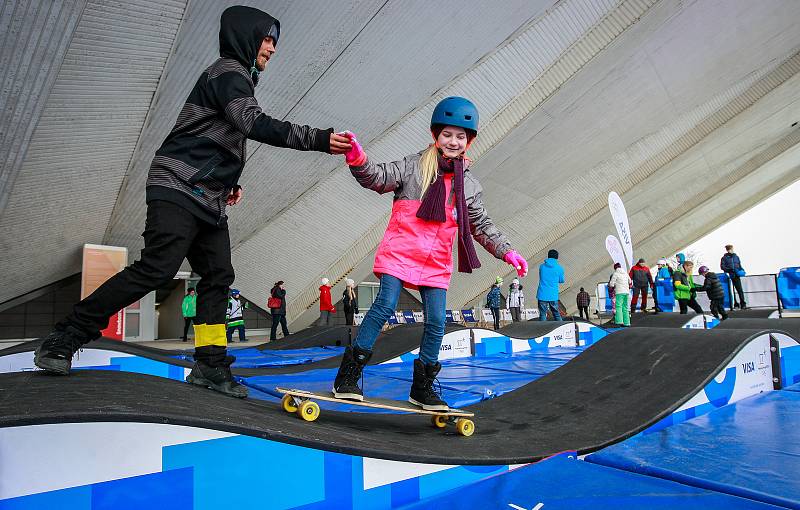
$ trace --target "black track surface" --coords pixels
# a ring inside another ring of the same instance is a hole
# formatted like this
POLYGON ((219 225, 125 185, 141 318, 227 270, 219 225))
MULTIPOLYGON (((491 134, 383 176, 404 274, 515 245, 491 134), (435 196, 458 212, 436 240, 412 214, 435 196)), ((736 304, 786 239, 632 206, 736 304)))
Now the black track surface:
POLYGON ((757 318, 729 318, 715 327, 714 330, 747 329, 755 329, 764 330, 768 329, 785 331, 790 334, 800 342, 800 320, 795 318, 779 319, 757 318))
POLYGON ((350 344, 351 339, 355 338, 358 328, 355 326, 317 326, 310 327, 278 340, 254 346, 256 348, 260 350, 276 350, 299 349, 314 347, 329 346, 345 346, 350 344))
POLYGON ((770 315, 778 309, 772 308, 757 308, 759 309, 733 310, 728 310, 729 316, 733 318, 769 318, 770 315))
POLYGON ((734 330, 698 330, 637 328, 618 332, 591 346, 582 354, 549 375, 504 395, 469 407, 475 413, 476 435, 466 438, 432 429, 426 416, 359 414, 324 411, 316 423, 307 423, 269 403, 234 399, 172 380, 131 373, 104 371, 79 371, 67 378, 36 372, 0 374, 0 426, 93 421, 126 421, 179 424, 228 431, 336 452, 405 461, 453 464, 498 464, 531 462, 567 449, 587 453, 628 438, 672 412, 708 383, 758 332, 734 330))
POLYGON ((672 328, 680 328, 695 317, 697 317, 697 313, 685 314, 663 312, 658 314, 650 314, 636 313, 632 315, 631 324, 635 327, 649 327, 672 328))
MULTIPOLYGON (((372 357, 369 364, 379 364, 409 352, 419 347, 424 325, 420 324, 399 325, 381 334, 375 344, 372 357)), ((126 353, 188 368, 193 367, 193 362, 170 357, 171 354, 186 354, 179 351, 172 351, 142 346, 135 343, 120 342, 103 338, 88 343, 84 348, 102 349, 126 353)), ((337 368, 342 360, 340 355, 315 362, 297 365, 257 368, 232 368, 233 375, 244 377, 264 375, 296 373, 325 368, 337 368)), ((34 340, 0 350, 0 356, 22 352, 29 352, 35 350, 42 341, 34 340)), ((448 325, 445 333, 465 328, 457 325, 448 325)), ((314 336, 302 340, 313 344, 314 336)), ((235 356, 235 349, 231 353, 235 356)))

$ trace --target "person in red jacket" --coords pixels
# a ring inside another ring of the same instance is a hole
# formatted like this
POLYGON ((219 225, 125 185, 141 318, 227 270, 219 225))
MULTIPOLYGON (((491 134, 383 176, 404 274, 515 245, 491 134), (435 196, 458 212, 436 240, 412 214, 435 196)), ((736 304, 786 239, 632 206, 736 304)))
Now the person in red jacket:
POLYGON ((642 296, 641 308, 642 312, 646 312, 647 304, 648 288, 652 288, 655 293, 654 281, 649 267, 645 263, 644 259, 640 258, 635 266, 633 266, 629 272, 633 288, 633 295, 631 303, 631 315, 635 310, 640 292, 642 296))
POLYGON ((318 326, 330 326, 331 324, 332 314, 336 312, 336 310, 332 303, 331 294, 331 285, 328 278, 322 278, 320 288, 319 286, 320 294, 320 318, 318 322, 318 326))

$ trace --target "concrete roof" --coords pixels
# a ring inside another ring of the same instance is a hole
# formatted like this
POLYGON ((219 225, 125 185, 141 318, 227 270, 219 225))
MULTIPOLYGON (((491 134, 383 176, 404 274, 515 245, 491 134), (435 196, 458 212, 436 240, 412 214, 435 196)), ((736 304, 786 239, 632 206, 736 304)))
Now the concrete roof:
MULTIPOLYGON (((511 0, 501 3, 380 0, 372 2, 248 2, 280 18, 283 30, 278 52, 255 94, 261 106, 272 116, 301 123, 356 132, 373 160, 391 161, 422 149, 429 141, 427 127, 433 106, 446 94, 471 97, 481 110, 481 133, 470 151, 490 215, 533 266, 533 275, 524 280, 531 301, 537 281, 535 267, 550 247, 558 248, 567 273, 566 304, 579 286, 591 287, 611 270, 602 240, 614 230, 605 204, 609 190, 620 192, 629 212, 636 254, 651 261, 688 244, 800 177, 800 129, 791 125, 800 118, 800 3, 793 0, 603 0, 511 0)), ((92 0, 42 1, 10 3, 1 10, 3 86, 0 94, 0 244, 0 302, 80 270, 80 248, 85 242, 124 245, 137 257, 144 223, 144 184, 152 154, 169 131, 196 77, 216 56, 219 13, 234 2, 138 0, 117 4, 92 0)), ((229 209, 236 285, 249 298, 264 303, 273 281, 286 280, 289 318, 301 324, 313 317, 319 279, 367 278, 392 200, 364 190, 353 181, 341 157, 291 151, 249 142, 242 205, 229 209)), ((507 266, 481 251, 482 268, 471 275, 454 275, 447 303, 453 308, 478 302, 496 275, 511 276, 507 266)))

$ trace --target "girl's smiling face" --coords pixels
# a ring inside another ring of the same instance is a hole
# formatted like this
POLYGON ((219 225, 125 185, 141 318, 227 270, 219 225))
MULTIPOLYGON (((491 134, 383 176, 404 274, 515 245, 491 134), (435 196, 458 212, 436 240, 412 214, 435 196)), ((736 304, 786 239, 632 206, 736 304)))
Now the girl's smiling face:
POLYGON ((468 142, 468 136, 466 130, 460 127, 450 126, 445 126, 440 132, 436 139, 437 146, 441 149, 444 155, 449 158, 456 158, 463 154, 466 149, 468 142))

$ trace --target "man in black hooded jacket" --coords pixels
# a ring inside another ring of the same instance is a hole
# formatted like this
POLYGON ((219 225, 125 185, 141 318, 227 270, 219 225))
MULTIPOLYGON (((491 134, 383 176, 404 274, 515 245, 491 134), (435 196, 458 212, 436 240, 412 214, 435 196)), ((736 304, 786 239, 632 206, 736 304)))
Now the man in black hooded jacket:
POLYGON ((241 202, 242 192, 239 182, 246 156, 246 139, 297 150, 343 154, 350 149, 349 139, 334 132, 274 119, 263 113, 253 94, 260 74, 274 54, 280 35, 280 23, 267 13, 250 7, 234 6, 223 11, 220 24, 220 58, 203 71, 189 95, 172 130, 156 153, 149 171, 146 188, 147 213, 144 237, 145 243, 140 259, 104 283, 96 291, 74 306, 72 313, 56 325, 55 330, 44 339, 35 353, 35 363, 39 368, 62 375, 70 374, 72 356, 84 344, 98 337, 111 315, 172 280, 185 257, 199 276, 195 324, 195 364, 186 381, 237 397, 247 397, 247 389, 233 380, 230 369, 234 357, 228 355, 225 321, 228 288, 234 282, 226 208, 241 202))

